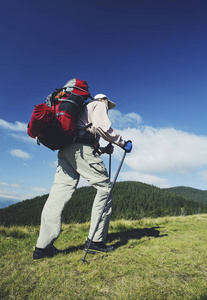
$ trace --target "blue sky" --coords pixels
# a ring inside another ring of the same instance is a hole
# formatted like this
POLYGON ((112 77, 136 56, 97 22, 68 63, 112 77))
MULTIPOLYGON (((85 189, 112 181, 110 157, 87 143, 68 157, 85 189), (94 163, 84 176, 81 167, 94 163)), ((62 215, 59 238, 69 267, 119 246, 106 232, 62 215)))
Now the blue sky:
MULTIPOLYGON (((207 134, 206 130, 207 92, 206 86, 207 78, 207 1, 191 0, 152 0, 132 1, 56 0, 7 0, 1 5, 0 32, 0 80, 1 84, 0 95, 1 102, 0 123, 1 146, 0 151, 0 199, 5 199, 19 201, 48 193, 52 185, 57 161, 57 153, 36 145, 36 141, 27 136, 26 127, 30 119, 34 105, 44 102, 48 94, 74 77, 87 81, 92 95, 99 93, 107 94, 118 106, 109 113, 113 128, 127 140, 132 139, 134 145, 132 153, 128 154, 118 180, 136 180, 162 187, 187 186, 207 190, 207 134)), ((116 147, 112 160, 112 168, 114 173, 122 156, 122 150, 116 147)), ((107 166, 108 166, 108 156, 102 156, 107 166)), ((87 184, 81 179, 80 186, 87 184)))

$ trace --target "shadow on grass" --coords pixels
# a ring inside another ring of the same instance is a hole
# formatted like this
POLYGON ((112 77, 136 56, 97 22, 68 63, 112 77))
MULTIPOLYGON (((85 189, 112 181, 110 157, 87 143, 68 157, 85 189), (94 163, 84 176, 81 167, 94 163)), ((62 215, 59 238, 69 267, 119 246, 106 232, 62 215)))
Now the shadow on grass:
MULTIPOLYGON (((153 237, 158 238, 166 236, 168 234, 160 235, 160 231, 157 229, 161 227, 150 227, 152 228, 135 229, 124 231, 113 233, 108 234, 107 241, 111 243, 115 240, 119 240, 113 244, 112 244, 114 247, 116 249, 122 246, 127 244, 130 239, 136 239, 138 240, 144 237, 153 237)), ((77 245, 79 246, 68 247, 70 248, 64 250, 64 254, 65 252, 66 254, 80 250, 84 250, 84 245, 77 245)))
POLYGON ((127 244, 129 240, 133 239, 137 239, 138 240, 144 237, 153 237, 158 238, 166 236, 168 234, 160 235, 160 231, 157 229, 161 227, 150 227, 152 228, 135 229, 114 233, 109 234, 107 239, 110 243, 114 241, 115 240, 120 240, 116 242, 113 245, 115 249, 127 244))

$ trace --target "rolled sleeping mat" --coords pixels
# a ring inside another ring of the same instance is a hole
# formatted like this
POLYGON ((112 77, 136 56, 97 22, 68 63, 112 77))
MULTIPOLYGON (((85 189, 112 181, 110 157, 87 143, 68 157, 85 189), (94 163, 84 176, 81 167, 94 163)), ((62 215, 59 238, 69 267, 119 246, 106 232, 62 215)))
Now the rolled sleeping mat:
POLYGON ((32 114, 30 122, 29 122, 27 131, 28 135, 32 137, 33 138, 37 137, 40 133, 41 129, 47 127, 50 123, 52 120, 54 116, 54 114, 53 110, 44 103, 42 103, 35 106, 35 107, 32 114))

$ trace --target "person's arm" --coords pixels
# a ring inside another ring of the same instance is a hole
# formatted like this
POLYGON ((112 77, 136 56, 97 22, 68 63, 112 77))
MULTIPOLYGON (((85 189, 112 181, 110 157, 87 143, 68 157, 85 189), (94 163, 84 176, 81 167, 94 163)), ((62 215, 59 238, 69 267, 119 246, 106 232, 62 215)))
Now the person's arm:
POLYGON ((123 148, 126 142, 122 139, 121 135, 115 132, 113 128, 111 127, 111 123, 108 116, 108 112, 107 107, 103 102, 98 102, 98 100, 95 106, 94 104, 94 108, 91 117, 92 125, 95 129, 98 134, 105 140, 109 142, 117 145, 122 148, 123 148))

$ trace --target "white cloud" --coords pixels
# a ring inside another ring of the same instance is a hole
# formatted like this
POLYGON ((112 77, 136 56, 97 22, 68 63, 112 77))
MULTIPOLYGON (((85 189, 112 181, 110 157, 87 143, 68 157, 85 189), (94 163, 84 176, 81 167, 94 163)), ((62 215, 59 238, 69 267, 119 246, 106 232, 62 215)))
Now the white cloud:
POLYGON ((22 190, 20 185, 15 183, 0 182, 0 186, 1 186, 5 189, 0 189, 0 198, 13 199, 15 199, 19 201, 24 199, 25 195, 22 194, 22 190))
POLYGON ((24 135, 19 133, 15 134, 17 133, 11 133, 8 135, 15 139, 19 141, 27 142, 28 144, 28 142, 32 143, 37 144, 37 140, 30 137, 28 136, 30 135, 24 135))
POLYGON ((161 188, 166 188, 170 187, 170 186, 167 179, 165 178, 163 178, 149 174, 145 174, 140 172, 130 171, 132 172, 128 171, 130 172, 121 172, 120 175, 120 179, 124 181, 137 181, 153 185, 158 186, 161 188))
POLYGON ((133 149, 131 153, 127 155, 125 163, 133 170, 147 174, 162 173, 187 173, 192 170, 203 166, 207 166, 207 137, 199 136, 171 128, 161 128, 157 129, 150 127, 143 127, 136 129, 128 129, 121 131, 123 138, 133 140, 133 149))
POLYGON ((22 200, 26 199, 25 196, 25 195, 20 194, 15 191, 5 190, 1 190, 0 188, 0 197, 2 198, 11 199, 22 200))
POLYGON ((14 188, 20 188, 22 187, 18 184, 9 184, 5 182, 0 182, 0 185, 14 188))
POLYGON ((24 159, 26 159, 26 160, 31 158, 31 155, 28 153, 19 149, 13 149, 15 150, 11 150, 10 153, 12 156, 24 159))
MULTIPOLYGON (((117 110, 109 110, 109 117, 112 123, 112 127, 126 140, 132 140, 133 144, 132 152, 126 156, 123 169, 120 174, 120 180, 135 180, 162 187, 170 187, 170 181, 169 176, 176 175, 180 184, 180 179, 188 174, 195 175, 195 173, 200 176, 199 180, 207 180, 207 171, 199 171, 207 168, 207 137, 197 135, 172 128, 155 128, 141 125, 142 120, 141 116, 135 113, 124 114, 117 110)), ((22 142, 27 140, 36 141, 26 136, 26 124, 20 122, 10 123, 0 119, 0 127, 15 131, 17 132, 9 133, 13 138, 17 138, 22 142), (25 131, 25 137, 21 132, 25 131)), ((30 154, 19 149, 10 150, 11 155, 27 160, 31 158, 30 154)), ((123 150, 118 147, 114 147, 114 155, 119 161, 123 154, 123 150)), ((80 186, 88 185, 87 181, 81 179, 79 185, 80 186)), ((50 167, 56 167, 58 161, 51 161, 50 167)), ((40 190, 43 194, 49 190, 40 190)), ((33 192, 39 192, 37 190, 33 189, 33 192)), ((104 145, 107 143, 104 140, 104 145)))
POLYGON ((35 187, 30 187, 30 189, 31 191, 42 195, 43 194, 49 193, 49 190, 47 188, 35 187))
POLYGON ((85 186, 89 186, 89 184, 87 180, 82 177, 81 176, 78 184, 78 188, 85 186))
POLYGON ((29 143, 37 143, 36 139, 34 139, 30 137, 27 134, 27 124, 22 122, 17 121, 13 123, 8 122, 2 119, 0 119, 0 128, 6 129, 7 131, 11 131, 7 134, 11 137, 19 141, 21 141, 29 143))
POLYGON ((6 121, 2 119, 0 119, 0 127, 1 127, 7 130, 17 131, 24 132, 22 131, 26 132, 27 128, 27 124, 22 122, 16 121, 15 123, 11 123, 6 121))
POLYGON ((14 199, 20 201, 33 198, 37 196, 38 195, 46 194, 50 192, 49 191, 47 188, 35 187, 30 187, 27 189, 25 189, 18 184, 11 184, 4 182, 0 182, 0 185, 5 188, 4 189, 0 189, 0 198, 7 199, 14 199))
POLYGON ((57 168, 58 162, 58 160, 53 161, 49 162, 49 167, 52 168, 57 168))
POLYGON ((118 110, 112 109, 114 110, 109 110, 109 117, 112 124, 115 124, 116 128, 120 129, 125 128, 131 127, 132 128, 137 128, 140 124, 142 121, 142 120, 141 116, 136 113, 133 113, 123 114, 118 110))
POLYGON ((204 181, 207 181, 207 170, 206 170, 199 172, 200 179, 204 181))

